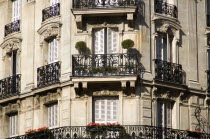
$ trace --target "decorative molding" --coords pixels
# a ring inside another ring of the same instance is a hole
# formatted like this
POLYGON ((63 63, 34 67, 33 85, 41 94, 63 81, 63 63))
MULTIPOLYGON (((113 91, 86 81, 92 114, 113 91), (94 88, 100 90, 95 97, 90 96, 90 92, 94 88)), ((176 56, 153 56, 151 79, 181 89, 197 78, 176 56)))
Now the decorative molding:
POLYGON ((62 24, 59 22, 53 22, 46 24, 42 25, 40 29, 37 31, 38 33, 41 37, 40 44, 42 44, 44 40, 48 40, 53 37, 55 37, 59 40, 61 36, 61 28, 62 24))
POLYGON ((13 51, 17 51, 19 54, 21 51, 21 45, 22 39, 18 38, 11 38, 6 40, 0 45, 0 46, 3 50, 4 48, 4 56, 7 54, 12 52, 13 51))
POLYGON ((43 103, 46 105, 57 102, 60 96, 60 95, 61 90, 59 88, 60 91, 56 90, 58 91, 55 93, 53 93, 49 92, 46 97, 45 95, 43 98, 43 103))
POLYGON ((111 91, 107 90, 103 90, 101 91, 97 91, 93 92, 93 96, 117 96, 121 93, 118 91, 111 91))
POLYGON ((5 107, 5 114, 9 114, 17 112, 20 110, 20 100, 19 102, 18 100, 16 104, 13 104, 9 103, 8 106, 5 107))
POLYGON ((39 107, 40 105, 40 96, 37 94, 34 98, 34 107, 39 107))

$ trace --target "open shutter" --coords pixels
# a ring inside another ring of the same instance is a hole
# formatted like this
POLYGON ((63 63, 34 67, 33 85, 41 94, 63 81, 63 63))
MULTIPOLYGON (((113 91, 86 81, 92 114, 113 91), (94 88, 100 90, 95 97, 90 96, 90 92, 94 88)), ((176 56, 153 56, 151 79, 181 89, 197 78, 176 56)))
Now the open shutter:
POLYGON ((166 102, 166 106, 165 104, 166 108, 166 115, 167 113, 166 118, 167 122, 166 125, 167 123, 166 127, 168 128, 171 128, 172 126, 172 107, 170 102, 166 102))
POLYGON ((104 29, 97 29, 96 31, 95 29, 94 36, 94 50, 95 54, 104 54, 104 29))
POLYGON ((162 35, 158 35, 156 38, 156 59, 162 59, 162 35))
POLYGON ((118 48, 117 44, 118 40, 118 31, 115 29, 107 28, 107 52, 108 54, 117 53, 117 48, 118 48))

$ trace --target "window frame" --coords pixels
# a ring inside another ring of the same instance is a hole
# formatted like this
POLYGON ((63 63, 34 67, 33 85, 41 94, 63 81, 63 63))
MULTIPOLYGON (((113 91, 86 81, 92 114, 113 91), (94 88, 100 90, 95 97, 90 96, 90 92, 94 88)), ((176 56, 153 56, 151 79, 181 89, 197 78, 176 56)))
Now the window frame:
POLYGON ((51 104, 47 106, 47 124, 50 129, 58 127, 58 103, 53 103, 55 104, 51 104))
POLYGON ((15 114, 11 114, 7 117, 9 117, 9 136, 12 137, 19 135, 18 134, 18 115, 16 112, 15 114))

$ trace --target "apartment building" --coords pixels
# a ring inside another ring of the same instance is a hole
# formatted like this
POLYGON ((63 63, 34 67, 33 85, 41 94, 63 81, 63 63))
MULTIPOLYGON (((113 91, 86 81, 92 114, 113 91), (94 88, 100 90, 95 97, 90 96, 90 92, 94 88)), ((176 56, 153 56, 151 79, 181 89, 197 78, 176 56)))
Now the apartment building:
MULTIPOLYGON (((98 123, 119 123, 124 127, 127 134, 124 138, 169 138, 188 137, 190 131, 196 130, 207 136, 209 132, 209 93, 210 85, 210 2, 206 0, 0 0, 0 103, 0 139, 26 139, 25 131, 42 127, 49 127, 55 139, 68 138, 88 138, 89 135, 86 130, 86 125, 91 122, 98 123), (133 47, 126 50, 122 46, 122 42, 132 42, 133 47), (87 47, 82 51, 74 46, 79 43, 87 47)), ((116 138, 113 131, 102 135, 106 138, 116 138)))

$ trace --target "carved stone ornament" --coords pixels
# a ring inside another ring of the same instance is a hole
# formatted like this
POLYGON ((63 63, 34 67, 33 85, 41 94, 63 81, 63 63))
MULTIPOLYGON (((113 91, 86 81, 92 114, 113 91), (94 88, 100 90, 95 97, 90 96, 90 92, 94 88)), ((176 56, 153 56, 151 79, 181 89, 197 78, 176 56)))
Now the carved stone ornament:
POLYGON ((0 46, 4 51, 4 56, 7 54, 12 52, 13 51, 18 51, 19 54, 21 51, 21 43, 22 39, 18 38, 11 38, 6 40, 0 45, 0 46))
POLYGON ((180 96, 180 92, 173 91, 169 90, 163 90, 161 89, 153 92, 156 98, 166 99, 170 100, 174 100, 174 101, 180 96))
POLYGON ((60 93, 48 93, 47 96, 43 97, 43 102, 45 105, 53 103, 58 101, 59 97, 60 97, 60 93))
POLYGON ((18 102, 15 104, 13 104, 9 103, 8 106, 5 107, 5 114, 9 114, 17 112, 20 110, 20 103, 18 102))
POLYGON ((118 96, 119 95, 119 91, 113 91, 105 90, 101 90, 103 91, 99 91, 93 92, 93 96, 118 96))
POLYGON ((34 98, 34 103, 35 107, 39 107, 40 105, 40 96, 38 95, 37 94, 34 98))
POLYGON ((62 24, 59 22, 51 22, 51 23, 43 25, 42 26, 37 32, 39 33, 40 36, 41 34, 41 41, 40 43, 44 41, 45 40, 47 40, 53 37, 56 37, 58 39, 60 38, 61 32, 61 28, 62 24))

